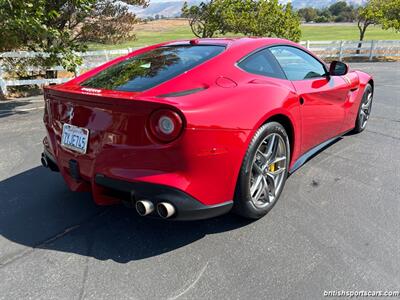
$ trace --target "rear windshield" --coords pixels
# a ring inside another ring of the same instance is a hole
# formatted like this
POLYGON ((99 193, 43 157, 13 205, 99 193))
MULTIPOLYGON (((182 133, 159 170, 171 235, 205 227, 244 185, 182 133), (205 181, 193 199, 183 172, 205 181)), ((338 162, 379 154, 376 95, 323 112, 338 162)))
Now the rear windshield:
POLYGON ((180 45, 178 46, 163 46, 139 55, 131 57, 104 70, 83 82, 81 85, 86 87, 108 89, 108 90, 131 91, 142 91, 153 87, 189 70, 207 60, 217 55, 223 51, 225 47, 217 45, 180 45))

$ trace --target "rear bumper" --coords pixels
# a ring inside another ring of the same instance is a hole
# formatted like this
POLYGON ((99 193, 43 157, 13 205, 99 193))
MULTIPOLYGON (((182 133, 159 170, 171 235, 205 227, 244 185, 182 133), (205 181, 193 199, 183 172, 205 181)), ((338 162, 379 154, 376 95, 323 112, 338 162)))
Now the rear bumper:
MULTIPOLYGON (((215 205, 205 205, 195 199, 189 195, 182 191, 171 187, 155 184, 140 182, 130 182, 107 177, 101 174, 97 174, 95 177, 95 184, 104 188, 103 192, 114 192, 122 197, 124 197, 133 201, 142 200, 150 200, 155 206, 160 202, 167 202, 173 205, 177 212, 169 219, 174 220, 200 220, 215 217, 229 212, 233 205, 233 201, 230 201, 215 205)), ((153 212, 154 217, 158 215, 153 212)))
POLYGON ((115 203, 115 199, 101 197, 102 195, 96 191, 95 176, 101 174, 109 178, 113 178, 130 182, 143 182, 155 185, 169 186, 186 193, 204 205, 212 206, 227 202, 233 199, 238 174, 244 154, 246 150, 247 138, 251 135, 250 131, 236 130, 227 130, 187 129, 179 140, 171 144, 163 145, 154 144, 144 145, 132 145, 130 140, 118 142, 114 141, 115 134, 109 136, 105 133, 93 129, 88 153, 83 155, 64 148, 60 144, 60 127, 57 131, 48 126, 48 135, 44 141, 44 147, 52 156, 69 188, 73 191, 94 191, 94 201, 100 205, 107 205, 115 203))
MULTIPOLYGON (((205 205, 186 193, 178 189, 164 185, 142 182, 132 182, 111 178, 101 174, 97 174, 94 179, 91 190, 95 198, 105 199, 110 198, 115 200, 111 202, 117 203, 120 201, 134 202, 138 200, 150 200, 156 207, 159 202, 167 202, 173 205, 177 212, 169 219, 174 220, 199 220, 211 218, 227 213, 233 208, 233 201, 229 201, 214 205, 205 205)), ((46 158, 48 162, 48 167, 53 171, 59 171, 56 160, 50 152, 45 149, 41 156, 46 158)), ((90 184, 89 182, 83 182, 79 178, 74 179, 70 178, 78 184, 81 184, 86 186, 90 184)), ((157 213, 154 211, 151 216, 158 217, 157 213)), ((111 203, 109 199, 104 201, 111 203)), ((64 175, 69 177, 69 175, 64 175)))
POLYGON ((62 126, 47 126, 48 134, 44 141, 45 150, 52 156, 66 183, 72 191, 81 191, 92 192, 94 202, 99 205, 110 205, 118 203, 131 192, 135 194, 135 200, 151 200, 156 206, 158 202, 168 202, 175 207, 176 213, 171 219, 182 220, 195 220, 209 218, 226 213, 232 208, 236 182, 242 159, 245 152, 248 138, 251 134, 250 130, 206 129, 187 129, 176 142, 165 145, 153 144, 139 145, 127 135, 120 137, 117 133, 92 129, 88 152, 83 155, 64 148, 60 144, 60 135, 62 126))

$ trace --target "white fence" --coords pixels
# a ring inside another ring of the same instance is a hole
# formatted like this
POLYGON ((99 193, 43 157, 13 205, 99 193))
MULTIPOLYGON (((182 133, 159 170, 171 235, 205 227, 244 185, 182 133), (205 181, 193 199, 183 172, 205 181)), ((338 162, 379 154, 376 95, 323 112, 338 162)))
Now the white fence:
MULTIPOLYGON (((371 61, 375 58, 380 57, 400 57, 400 40, 373 40, 369 41, 302 41, 300 44, 307 48, 322 58, 335 59, 342 60, 351 57, 364 57, 371 61)), ((13 80, 7 79, 7 75, 4 71, 1 62, 2 58, 11 58, 16 59, 31 58, 39 56, 45 56, 49 55, 45 53, 29 52, 5 52, 0 54, 0 90, 5 96, 7 93, 7 87, 11 86, 32 85, 38 85, 57 84, 65 82, 72 78, 39 79, 19 80, 13 80)), ((78 70, 77 75, 80 71, 90 69, 100 65, 118 56, 127 54, 136 48, 128 48, 130 49, 114 50, 91 51, 79 54, 83 59, 83 63, 78 70)), ((54 66, 46 71, 65 71, 61 66, 54 66)), ((39 68, 26 67, 26 71, 34 71, 39 68)))
MULTIPOLYGON (((1 63, 2 58, 21 59, 39 57, 47 57, 48 53, 32 52, 21 51, 19 52, 6 52, 0 53, 0 89, 3 95, 7 95, 8 91, 7 87, 12 86, 35 85, 40 85, 59 84, 70 80, 73 77, 66 77, 46 79, 14 79, 16 80, 7 79, 7 73, 1 63)), ((83 63, 77 70, 77 76, 82 71, 91 69, 119 56, 128 54, 138 48, 127 48, 129 49, 110 50, 90 51, 77 54, 82 57, 83 63)), ((55 66, 47 69, 41 71, 64 71, 71 76, 62 66, 55 66)), ((40 70, 40 68, 34 67, 26 67, 24 71, 31 72, 40 70)))
POLYGON ((371 62, 373 58, 384 57, 400 57, 400 40, 370 40, 366 41, 303 41, 299 43, 323 58, 329 58, 341 60, 351 57, 363 57, 368 58, 371 62))

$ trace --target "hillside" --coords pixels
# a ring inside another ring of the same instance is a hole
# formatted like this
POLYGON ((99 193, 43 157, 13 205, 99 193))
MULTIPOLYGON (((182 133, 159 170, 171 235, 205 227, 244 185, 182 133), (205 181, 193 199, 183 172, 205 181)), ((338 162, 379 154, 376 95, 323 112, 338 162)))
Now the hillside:
MULTIPOLYGON (((167 17, 176 17, 180 16, 184 0, 167 1, 160 1, 150 0, 150 5, 145 9, 132 6, 131 5, 130 10, 138 16, 142 18, 150 17, 154 17, 157 15, 167 17)), ((321 8, 329 6, 334 3, 340 0, 280 0, 281 3, 286 3, 290 1, 294 7, 297 9, 305 7, 310 7, 321 8)), ((367 1, 365 0, 347 0, 348 3, 352 5, 357 6, 361 5, 367 1)), ((197 4, 201 2, 201 0, 188 0, 189 4, 197 4)))
MULTIPOLYGON (((138 39, 119 44, 106 45, 102 44, 89 44, 90 50, 101 49, 120 49, 143 46, 171 40, 193 38, 193 35, 186 19, 165 19, 148 22, 144 22, 136 25, 134 30, 138 39)), ((358 40, 359 34, 356 24, 348 23, 321 23, 317 24, 301 24, 302 35, 301 40, 358 40)), ((383 30, 378 26, 371 26, 368 30, 365 37, 366 40, 389 40, 400 39, 400 33, 396 33, 392 30, 383 30)))

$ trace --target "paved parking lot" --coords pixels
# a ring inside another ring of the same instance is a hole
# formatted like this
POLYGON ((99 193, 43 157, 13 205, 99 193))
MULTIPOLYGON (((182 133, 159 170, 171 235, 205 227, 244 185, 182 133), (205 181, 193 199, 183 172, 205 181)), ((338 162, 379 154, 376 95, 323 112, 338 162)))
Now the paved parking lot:
POLYGON ((72 193, 66 187, 58 173, 52 173, 38 165, 44 131, 42 124, 42 103, 35 98, 0 104, 0 299, 82 299, 282 299, 321 299, 325 290, 400 290, 400 63, 359 63, 351 66, 371 73, 375 76, 376 85, 372 116, 365 132, 359 135, 348 135, 316 156, 289 178, 281 198, 271 213, 259 221, 251 222, 229 215, 207 221, 178 223, 144 219, 122 207, 101 208, 94 205, 89 194, 72 193))

